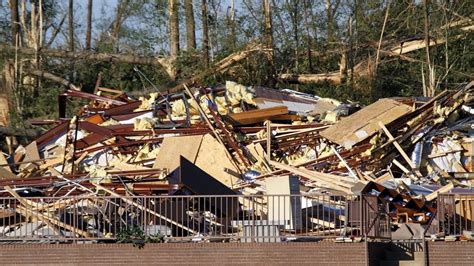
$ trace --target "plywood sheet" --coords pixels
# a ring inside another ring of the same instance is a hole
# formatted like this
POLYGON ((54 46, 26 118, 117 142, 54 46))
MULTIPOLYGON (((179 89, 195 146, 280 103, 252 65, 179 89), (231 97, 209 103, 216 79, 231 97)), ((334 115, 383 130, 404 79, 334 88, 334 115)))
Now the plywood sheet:
POLYGON ((238 179, 225 171, 226 168, 234 172, 239 172, 234 165, 230 159, 226 154, 225 147, 220 144, 216 139, 209 134, 206 134, 203 139, 195 162, 196 166, 202 169, 208 174, 216 179, 231 189, 236 183, 238 179))
POLYGON ((376 102, 343 119, 332 126, 321 132, 321 136, 326 138, 333 142, 343 146, 348 149, 371 136, 379 130, 378 122, 380 121, 384 124, 387 124, 412 111, 411 107, 392 99, 381 99, 376 102))
POLYGON ((154 164, 152 168, 167 168, 170 172, 176 169, 180 164, 180 155, 192 162, 196 162, 195 161, 203 139, 203 135, 195 135, 191 136, 169 137, 164 139, 161 145, 154 164))
MULTIPOLYGON (((33 141, 25 147, 25 155, 23 160, 21 161, 26 161, 24 162, 39 160, 41 159, 39 154, 38 149, 36 142, 37 141, 33 141)), ((20 170, 22 170, 30 166, 30 164, 21 164, 19 167, 20 170)))

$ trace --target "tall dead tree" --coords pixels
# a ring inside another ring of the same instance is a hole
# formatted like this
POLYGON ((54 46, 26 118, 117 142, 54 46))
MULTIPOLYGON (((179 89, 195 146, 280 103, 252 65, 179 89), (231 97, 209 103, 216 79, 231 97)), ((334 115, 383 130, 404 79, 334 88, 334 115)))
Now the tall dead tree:
POLYGON ((428 84, 425 90, 424 91, 425 96, 430 96, 428 97, 434 96, 435 84, 434 70, 431 59, 430 58, 430 36, 429 32, 430 28, 429 21, 429 6, 428 8, 429 1, 427 0, 423 0, 424 16, 424 38, 426 54, 426 62, 428 73, 428 84))
POLYGON ((86 50, 90 50, 91 48, 91 42, 92 24, 92 14, 93 0, 88 0, 87 11, 87 24, 86 33, 85 48, 86 50))
POLYGON ((207 0, 202 0, 201 3, 201 10, 202 30, 202 36, 203 34, 202 43, 203 57, 206 68, 209 68, 209 38, 208 17, 207 0))
MULTIPOLYGON (((68 13, 68 21, 69 41, 68 49, 70 52, 74 52, 75 48, 74 31, 74 2, 73 0, 69 0, 68 13)), ((71 61, 69 79, 72 80, 74 79, 74 61, 71 61)))
POLYGON ((226 21, 227 21, 227 27, 229 30, 228 39, 230 43, 231 48, 234 49, 235 49, 237 40, 236 33, 235 14, 235 1, 233 0, 231 0, 231 5, 228 9, 226 21))
POLYGON ((12 45, 16 45, 17 43, 17 38, 18 38, 21 36, 19 35, 20 31, 19 19, 18 10, 18 0, 9 0, 9 4, 11 13, 11 23, 12 45))
POLYGON ((299 30, 298 26, 299 22, 299 4, 300 0, 295 0, 288 2, 292 5, 291 16, 293 31, 293 36, 295 43, 295 49, 294 47, 295 53, 295 67, 296 73, 299 73, 299 33, 298 35, 299 30))
POLYGON ((325 0, 325 6, 327 25, 326 27, 327 31, 327 39, 328 43, 333 41, 333 37, 334 33, 332 12, 331 5, 331 1, 329 0, 325 0))
POLYGON ((307 44, 307 54, 308 66, 308 70, 311 74, 313 72, 312 55, 311 53, 312 39, 310 32, 310 21, 309 19, 313 17, 312 14, 312 5, 310 0, 304 0, 304 16, 305 18, 304 23, 306 32, 307 44))
POLYGON ((169 0, 168 3, 169 20, 170 40, 170 55, 175 58, 178 54, 180 49, 179 40, 179 13, 178 15, 179 8, 179 4, 178 0, 169 0))
POLYGON ((194 15, 193 4, 193 0, 185 0, 185 6, 186 34, 186 38, 187 48, 188 50, 195 49, 196 49, 195 25, 194 15))
POLYGON ((68 13, 68 21, 69 39, 69 51, 74 51, 75 44, 74 41, 74 10, 73 5, 74 7, 74 2, 73 0, 69 0, 68 13))
POLYGON ((274 73, 275 75, 274 59, 273 44, 274 46, 273 39, 273 33, 272 22, 271 1, 269 0, 264 0, 263 2, 264 20, 264 33, 265 45, 268 50, 269 48, 269 53, 267 53, 267 55, 269 63, 268 74, 267 73, 269 85, 272 86, 274 85, 274 73))
POLYGON ((336 33, 335 35, 336 28, 336 24, 335 15, 340 3, 340 0, 335 0, 333 4, 330 0, 325 0, 325 6, 327 25, 327 39, 328 43, 334 43, 336 40, 336 33))

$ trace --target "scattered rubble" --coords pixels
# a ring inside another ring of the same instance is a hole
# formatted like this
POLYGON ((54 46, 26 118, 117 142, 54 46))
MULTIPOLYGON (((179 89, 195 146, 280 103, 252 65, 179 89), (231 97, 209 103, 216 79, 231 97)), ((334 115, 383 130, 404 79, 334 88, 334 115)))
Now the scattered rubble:
MULTIPOLYGON (((71 204, 78 204, 77 200, 104 194, 122 198, 125 202, 190 232, 177 218, 163 217, 158 210, 153 210, 130 200, 127 196, 168 195, 267 195, 281 193, 280 187, 294 186, 286 192, 293 194, 306 193, 333 194, 353 196, 371 195, 388 204, 387 212, 394 224, 417 223, 429 227, 437 212, 436 199, 439 193, 452 191, 472 193, 474 161, 474 128, 472 82, 456 90, 442 92, 430 99, 405 98, 392 98, 382 99, 354 113, 358 107, 289 90, 280 91, 258 87, 248 87, 229 81, 223 86, 215 88, 189 88, 184 85, 184 91, 169 94, 153 93, 137 100, 123 92, 107 88, 97 88, 94 94, 69 90, 59 96, 60 120, 55 121, 52 128, 26 146, 18 146, 12 154, 0 154, 0 196, 16 198, 20 204, 15 210, 22 216, 32 215, 52 228, 63 228, 81 236, 90 236, 89 230, 75 228, 63 220, 45 214, 57 208, 64 208, 71 204), (65 119, 68 97, 77 97, 91 101, 71 119, 65 119), (30 197, 65 197, 78 196, 74 201, 38 205, 30 201, 30 197)), ((4 218, 16 215, 3 208, 2 234, 12 234, 14 225, 4 218)), ((226 203, 224 213, 238 209, 243 202, 226 203)), ((315 222, 335 230, 339 225, 315 218, 315 222)), ((36 224, 29 232, 47 229, 36 224)), ((92 200, 82 202, 93 209, 92 200)))

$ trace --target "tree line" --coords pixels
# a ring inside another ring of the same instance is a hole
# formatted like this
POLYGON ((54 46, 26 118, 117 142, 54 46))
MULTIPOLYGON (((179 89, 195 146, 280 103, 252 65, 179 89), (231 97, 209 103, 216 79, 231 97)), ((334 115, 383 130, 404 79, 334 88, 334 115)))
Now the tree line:
POLYGON ((55 118, 56 95, 66 87, 92 92, 101 73, 101 86, 122 89, 138 95, 157 88, 162 91, 177 91, 184 81, 202 85, 212 86, 229 79, 249 85, 289 88, 322 96, 368 103, 381 97, 400 96, 433 96, 436 92, 472 79, 474 25, 472 21, 473 1, 432 0, 230 0, 119 0, 115 2, 94 0, 1 0, 0 5, 0 65, 2 69, 0 96, 7 100, 11 121, 24 121, 31 118, 55 118))

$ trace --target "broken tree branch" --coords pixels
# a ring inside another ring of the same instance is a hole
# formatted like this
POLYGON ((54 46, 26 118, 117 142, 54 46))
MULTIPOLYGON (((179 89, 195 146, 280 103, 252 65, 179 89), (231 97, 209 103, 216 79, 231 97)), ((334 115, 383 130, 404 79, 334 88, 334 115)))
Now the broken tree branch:
POLYGON ((258 43, 250 43, 245 50, 234 53, 230 55, 216 63, 213 67, 206 70, 195 76, 188 79, 184 81, 180 84, 168 90, 168 93, 174 93, 179 92, 185 89, 184 85, 192 86, 197 84, 210 75, 217 73, 222 73, 235 63, 240 61, 248 57, 252 54, 256 52, 267 52, 270 50, 265 48, 260 44, 258 43))
POLYGON ((81 88, 73 84, 69 81, 63 78, 47 72, 40 70, 30 70, 26 73, 28 74, 36 76, 42 78, 48 79, 63 85, 71 89, 72 90, 79 91, 82 89, 81 88))

